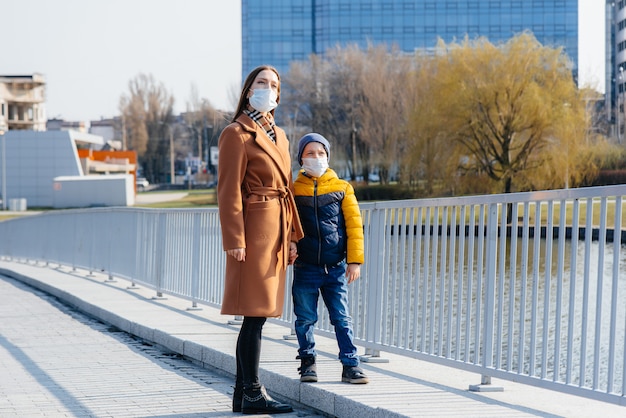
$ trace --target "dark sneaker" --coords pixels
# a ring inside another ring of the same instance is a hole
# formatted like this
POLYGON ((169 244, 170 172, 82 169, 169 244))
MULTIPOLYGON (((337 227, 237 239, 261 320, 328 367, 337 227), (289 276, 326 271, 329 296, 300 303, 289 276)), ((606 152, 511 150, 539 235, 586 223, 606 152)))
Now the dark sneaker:
POLYGON ((357 366, 347 366, 343 365, 342 382, 354 384, 365 384, 369 382, 369 380, 365 374, 362 369, 357 366))
POLYGON ((301 382, 316 382, 318 381, 315 362, 315 357, 302 357, 298 356, 297 358, 301 359, 301 367, 297 368, 301 376, 300 379, 301 382))

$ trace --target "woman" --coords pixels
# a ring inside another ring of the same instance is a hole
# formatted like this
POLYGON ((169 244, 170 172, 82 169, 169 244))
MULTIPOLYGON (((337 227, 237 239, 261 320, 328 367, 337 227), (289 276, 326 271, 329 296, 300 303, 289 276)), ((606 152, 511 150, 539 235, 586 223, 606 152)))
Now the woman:
POLYGON ((244 316, 237 343, 236 354, 237 364, 236 381, 233 399, 233 412, 273 414, 293 411, 291 406, 276 401, 268 396, 258 377, 262 331, 266 318, 282 316, 287 265, 293 263, 297 255, 295 243, 303 236, 292 192, 292 175, 288 141, 285 132, 274 124, 274 110, 280 99, 280 79, 277 70, 269 66, 262 66, 253 70, 245 80, 233 122, 225 128, 219 138, 218 187, 218 202, 224 250, 227 254, 225 285, 221 314, 244 316))

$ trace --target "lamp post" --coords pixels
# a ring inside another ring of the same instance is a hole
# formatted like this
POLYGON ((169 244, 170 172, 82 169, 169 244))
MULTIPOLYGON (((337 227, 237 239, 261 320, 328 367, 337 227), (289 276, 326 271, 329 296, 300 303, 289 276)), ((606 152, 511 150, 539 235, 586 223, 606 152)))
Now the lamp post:
POLYGON ((174 153, 174 148, 173 133, 171 125, 168 125, 169 131, 169 139, 170 161, 170 184, 175 184, 175 174, 174 153))
POLYGON ((622 117, 620 116, 622 112, 622 106, 624 106, 622 95, 624 75, 624 69, 621 65, 619 68, 619 73, 617 77, 617 90, 615 93, 617 96, 617 109, 614 110, 617 115, 617 142, 618 144, 622 142, 622 117))
POLYGON ((5 132, 7 129, 4 119, 0 120, 0 136, 2 139, 1 145, 2 151, 2 209, 5 210, 7 209, 6 182, 6 145, 5 132))
POLYGON ((172 124, 164 121, 159 121, 158 124, 161 125, 165 125, 168 130, 169 136, 169 146, 170 168, 170 184, 175 184, 175 175, 174 152, 174 142, 173 135, 172 124))
POLYGON ((619 80, 619 84, 617 88, 617 142, 619 145, 622 141, 622 117, 619 116, 622 114, 622 109, 624 106, 624 98, 622 94, 624 90, 624 68, 620 64, 619 70, 619 74, 618 78, 619 80))

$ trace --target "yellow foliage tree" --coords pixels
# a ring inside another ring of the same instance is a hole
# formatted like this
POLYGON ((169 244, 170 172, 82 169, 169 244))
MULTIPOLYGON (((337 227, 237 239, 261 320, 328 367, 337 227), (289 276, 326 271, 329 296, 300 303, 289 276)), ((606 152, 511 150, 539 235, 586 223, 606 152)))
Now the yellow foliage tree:
POLYGON ((542 46, 530 33, 523 33, 496 47, 483 37, 447 45, 440 41, 434 59, 434 70, 431 78, 433 95, 430 103, 439 126, 439 134, 460 144, 465 153, 462 168, 468 171, 485 174, 500 185, 502 191, 508 193, 517 190, 567 184, 569 176, 577 172, 577 178, 588 168, 580 156, 584 154, 584 140, 587 129, 583 103, 573 79, 571 65, 562 50, 542 46))

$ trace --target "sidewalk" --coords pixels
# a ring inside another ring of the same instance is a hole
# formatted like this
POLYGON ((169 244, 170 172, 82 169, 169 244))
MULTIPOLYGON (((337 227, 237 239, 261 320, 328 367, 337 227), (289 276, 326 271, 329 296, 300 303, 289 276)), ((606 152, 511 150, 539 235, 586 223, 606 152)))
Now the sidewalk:
MULTIPOLYGON (((104 417, 127 418, 152 416, 167 417, 231 417, 232 378, 223 373, 196 365, 178 355, 167 352, 77 311, 54 297, 16 280, 0 275, 0 293, 3 297, 0 311, 0 417, 6 418, 41 417, 104 417)), ((322 417, 298 407, 293 413, 286 414, 284 418, 305 417, 322 417)))
POLYGON ((176 192, 178 193, 170 192, 143 192, 141 193, 137 193, 135 199, 135 204, 145 204, 158 203, 177 200, 183 199, 189 193, 185 192, 176 192))
MULTIPOLYGON (((337 347, 334 339, 318 337, 318 373, 320 382, 312 384, 299 383, 296 341, 282 338, 291 331, 284 326, 268 322, 265 327, 261 363, 261 379, 269 391, 292 403, 305 405, 329 416, 346 417, 592 417, 611 417, 626 416, 626 408, 552 391, 495 379, 491 384, 504 387, 504 392, 468 392, 468 386, 480 383, 479 375, 387 353, 380 354, 389 359, 389 363, 362 363, 363 368, 370 378, 370 385, 352 385, 341 383, 341 365, 336 359, 337 347)), ((81 311, 142 339, 181 354, 195 362, 216 368, 230 375, 234 374, 234 348, 239 327, 227 324, 232 317, 222 316, 216 308, 201 305, 202 310, 189 310, 191 303, 178 298, 154 299, 155 292, 146 288, 128 289, 129 283, 123 280, 109 282, 104 274, 88 277, 85 271, 71 271, 66 267, 59 269, 0 260, 0 273, 20 280, 55 296, 81 311)))

